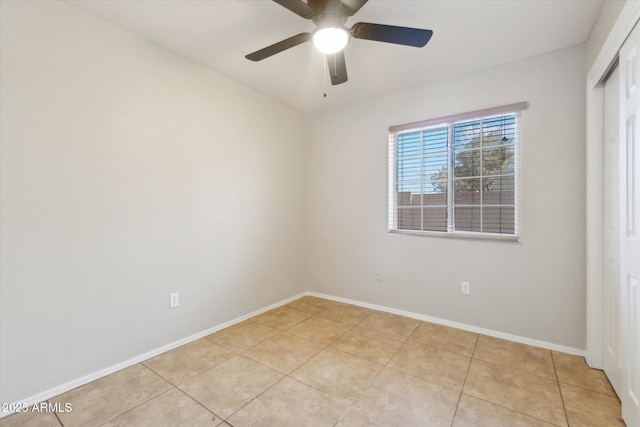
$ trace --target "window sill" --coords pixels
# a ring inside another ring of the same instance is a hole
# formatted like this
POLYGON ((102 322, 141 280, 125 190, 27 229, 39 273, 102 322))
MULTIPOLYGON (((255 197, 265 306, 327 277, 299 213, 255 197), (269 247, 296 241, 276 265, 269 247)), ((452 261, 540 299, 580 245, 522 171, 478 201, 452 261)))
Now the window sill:
POLYGON ((520 235, 511 235, 492 233, 466 232, 457 231, 453 232, 420 231, 404 230, 390 229, 387 233, 394 234, 427 237, 454 238, 482 240, 488 240, 501 241, 516 242, 520 241, 520 235))

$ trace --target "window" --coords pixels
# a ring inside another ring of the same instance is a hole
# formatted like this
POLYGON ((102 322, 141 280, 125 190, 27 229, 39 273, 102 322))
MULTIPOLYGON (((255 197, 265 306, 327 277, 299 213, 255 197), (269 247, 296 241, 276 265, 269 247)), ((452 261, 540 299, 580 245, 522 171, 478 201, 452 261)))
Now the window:
POLYGON ((520 155, 520 111, 526 108, 526 102, 507 106, 392 127, 389 131, 389 231, 394 232, 516 239, 519 232, 519 213, 518 194, 520 155))

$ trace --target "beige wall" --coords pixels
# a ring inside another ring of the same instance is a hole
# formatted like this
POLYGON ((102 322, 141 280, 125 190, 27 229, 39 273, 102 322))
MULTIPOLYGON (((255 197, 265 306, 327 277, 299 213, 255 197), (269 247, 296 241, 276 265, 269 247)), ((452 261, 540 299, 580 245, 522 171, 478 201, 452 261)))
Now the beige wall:
POLYGON ((484 71, 316 114, 311 117, 310 128, 307 204, 309 212, 307 262, 308 288, 313 291, 385 306, 580 349, 585 349, 585 212, 585 49, 582 45, 484 71), (522 113, 521 243, 387 234, 387 130, 389 126, 513 103, 527 100, 529 108, 522 113), (460 294, 460 281, 471 282, 471 296, 460 294), (383 281, 375 281, 376 272, 382 273, 383 281))
POLYGON ((154 45, 61 1, 0 2, 0 36, 2 56, 0 75, 1 195, 0 402, 13 402, 137 356, 294 295, 303 291, 303 169, 301 165, 304 116, 292 109, 154 45), (169 311, 169 292, 180 291, 181 307, 169 311))

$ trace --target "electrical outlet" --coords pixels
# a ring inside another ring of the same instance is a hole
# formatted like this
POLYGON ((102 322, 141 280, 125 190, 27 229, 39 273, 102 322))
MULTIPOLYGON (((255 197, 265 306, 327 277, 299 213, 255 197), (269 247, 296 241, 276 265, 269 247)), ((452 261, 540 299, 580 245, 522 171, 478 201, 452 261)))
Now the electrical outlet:
POLYGON ((376 272, 375 276, 375 280, 381 282, 382 280, 382 273, 380 272, 376 272))
POLYGON ((461 282, 461 293, 467 295, 471 294, 470 293, 470 282, 461 282))
POLYGON ((171 293, 170 296, 170 308, 175 308, 179 306, 179 293, 175 292, 177 293, 171 293))

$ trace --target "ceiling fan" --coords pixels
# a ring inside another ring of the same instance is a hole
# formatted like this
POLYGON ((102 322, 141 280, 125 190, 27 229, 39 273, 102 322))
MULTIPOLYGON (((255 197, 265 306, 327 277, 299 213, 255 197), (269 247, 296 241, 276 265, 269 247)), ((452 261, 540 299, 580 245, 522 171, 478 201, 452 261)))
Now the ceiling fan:
POLYGON ((247 55, 246 58, 252 61, 260 61, 290 48, 311 40, 318 49, 327 55, 327 61, 332 85, 337 85, 348 81, 344 54, 343 50, 350 38, 363 39, 416 47, 424 47, 434 33, 430 30, 360 22, 355 24, 349 29, 344 25, 347 19, 355 14, 366 4, 368 0, 309 0, 305 2, 301 0, 272 0, 303 18, 312 20, 318 27, 311 33, 301 33, 247 55))

